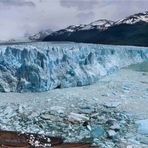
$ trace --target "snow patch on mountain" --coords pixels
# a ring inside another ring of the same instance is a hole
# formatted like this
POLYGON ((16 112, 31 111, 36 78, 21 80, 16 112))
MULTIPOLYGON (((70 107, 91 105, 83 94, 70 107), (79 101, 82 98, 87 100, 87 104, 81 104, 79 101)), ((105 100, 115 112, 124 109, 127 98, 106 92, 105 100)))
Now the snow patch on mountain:
POLYGON ((93 22, 89 24, 84 26, 81 30, 85 30, 96 29, 104 30, 113 25, 115 23, 113 21, 102 19, 103 20, 98 20, 93 22))
POLYGON ((133 24, 143 21, 141 22, 145 22, 148 23, 148 11, 145 11, 147 12, 135 14, 128 17, 124 19, 122 19, 116 22, 115 24, 119 25, 120 24, 133 24))
POLYGON ((50 29, 41 31, 38 33, 28 37, 30 39, 28 40, 32 40, 35 41, 44 39, 46 36, 50 35, 53 31, 50 29))
POLYGON ((66 27, 68 28, 62 29, 60 30, 52 33, 51 35, 60 35, 65 33, 69 33, 70 34, 74 32, 89 30, 94 29, 104 30, 113 25, 114 23, 113 21, 102 19, 103 20, 98 20, 88 24, 73 25, 66 27))

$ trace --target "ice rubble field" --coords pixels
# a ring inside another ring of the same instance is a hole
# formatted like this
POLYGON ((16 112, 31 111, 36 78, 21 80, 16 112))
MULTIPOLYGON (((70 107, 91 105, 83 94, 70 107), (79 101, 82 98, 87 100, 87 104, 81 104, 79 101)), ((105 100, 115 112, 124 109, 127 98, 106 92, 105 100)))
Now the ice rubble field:
MULTIPOLYGON (((8 93, 0 93, 0 130, 10 130, 26 132, 32 132, 54 136, 62 136, 65 140, 65 142, 89 142, 99 146, 99 148, 125 148, 129 147, 140 148, 147 148, 148 138, 148 71, 134 71, 130 69, 121 69, 121 70, 99 80, 98 82, 88 86, 57 89, 44 92, 33 93, 29 92, 23 93, 16 93, 12 92, 8 93), (134 119, 139 124, 141 124, 137 131, 133 122, 134 119), (88 126, 87 126, 83 123, 88 123, 88 126)), ((133 67, 135 70, 135 65, 133 67)))
POLYGON ((131 64, 141 62, 148 59, 148 48, 144 47, 117 46, 98 45, 92 44, 60 43, 43 43, 40 42, 36 43, 32 43, 16 45, 6 45, 0 46, 0 92, 16 92, 37 91, 41 92, 57 88, 71 87, 76 86, 82 86, 91 84, 95 82, 103 76, 107 75, 120 68, 131 64))
POLYGON ((140 148, 147 148, 148 142, 148 70, 148 48, 142 47, 114 46, 86 44, 64 43, 31 43, 27 44, 0 46, 0 92, 0 119, 0 129, 27 132, 32 132, 56 136, 62 136, 65 140, 65 142, 89 142, 102 148, 125 148, 129 147, 140 148), (126 69, 120 69, 130 64, 135 64, 126 69), (141 125, 137 130, 134 121, 141 125), (27 93, 17 93, 17 91, 21 92, 24 91, 27 93), (81 87, 71 87, 69 86, 83 86, 81 87), (39 91, 33 93, 27 91, 39 91), (63 87, 70 87, 68 88, 59 89, 63 87), (141 64, 136 64, 135 63, 144 62, 141 64), (95 82, 93 85, 87 85, 95 82), (121 70, 113 72, 118 69, 121 70), (109 75, 106 77, 102 76, 109 75))

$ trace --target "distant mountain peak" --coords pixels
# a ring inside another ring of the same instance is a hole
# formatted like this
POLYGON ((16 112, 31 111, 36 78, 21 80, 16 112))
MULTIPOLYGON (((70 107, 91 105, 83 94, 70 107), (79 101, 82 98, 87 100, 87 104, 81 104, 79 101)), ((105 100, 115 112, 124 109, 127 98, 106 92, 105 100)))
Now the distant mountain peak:
POLYGON ((112 26, 114 22, 110 20, 105 19, 102 19, 95 21, 87 25, 93 26, 91 27, 97 27, 95 28, 102 29, 103 30, 108 28, 108 27, 112 26))
POLYGON ((106 24, 110 24, 110 25, 114 23, 113 21, 105 19, 100 19, 95 21, 89 24, 94 25, 100 25, 101 26, 106 24))
POLYGON ((47 36, 52 33, 52 30, 50 29, 46 29, 48 30, 43 30, 38 32, 38 33, 28 37, 30 38, 28 39, 33 40, 41 40, 45 38, 47 36))
POLYGON ((143 21, 141 22, 145 22, 148 23, 148 11, 147 11, 143 13, 138 13, 125 18, 126 19, 122 19, 116 22, 116 24, 133 24, 143 21))
POLYGON ((99 20, 92 22, 88 24, 73 25, 71 25, 64 29, 58 30, 60 31, 53 32, 53 34, 60 34, 58 35, 65 33, 65 32, 69 33, 73 33, 73 32, 86 30, 97 29, 104 30, 108 28, 109 27, 114 24, 114 22, 109 20, 104 19, 100 19, 102 20, 99 20))

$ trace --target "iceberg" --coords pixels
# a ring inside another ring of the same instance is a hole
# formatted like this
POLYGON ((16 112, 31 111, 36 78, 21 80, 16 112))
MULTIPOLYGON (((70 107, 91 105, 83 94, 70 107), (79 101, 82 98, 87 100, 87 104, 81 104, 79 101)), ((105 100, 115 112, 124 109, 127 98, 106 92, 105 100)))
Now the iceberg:
POLYGON ((58 88, 72 87, 79 86, 89 85, 97 81, 102 77, 107 75, 123 67, 148 60, 148 47, 121 46, 105 45, 93 44, 73 43, 69 42, 65 43, 45 42, 35 42, 33 43, 24 43, 12 45, 0 45, 0 92, 26 92, 30 91, 35 92, 39 92, 46 91, 58 88))

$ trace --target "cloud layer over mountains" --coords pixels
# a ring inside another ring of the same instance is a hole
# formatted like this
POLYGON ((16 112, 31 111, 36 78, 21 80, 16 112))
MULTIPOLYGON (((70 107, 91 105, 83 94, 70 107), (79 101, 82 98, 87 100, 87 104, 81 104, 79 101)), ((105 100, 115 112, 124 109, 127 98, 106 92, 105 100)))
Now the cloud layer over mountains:
POLYGON ((148 1, 146 0, 90 0, 0 0, 0 40, 8 40, 14 38, 18 38, 23 37, 23 35, 27 33, 32 34, 42 30, 48 29, 50 28, 54 30, 58 29, 63 28, 72 24, 80 24, 92 22, 92 21, 105 18, 111 20, 117 20, 125 17, 135 13, 142 12, 147 10, 148 1))

